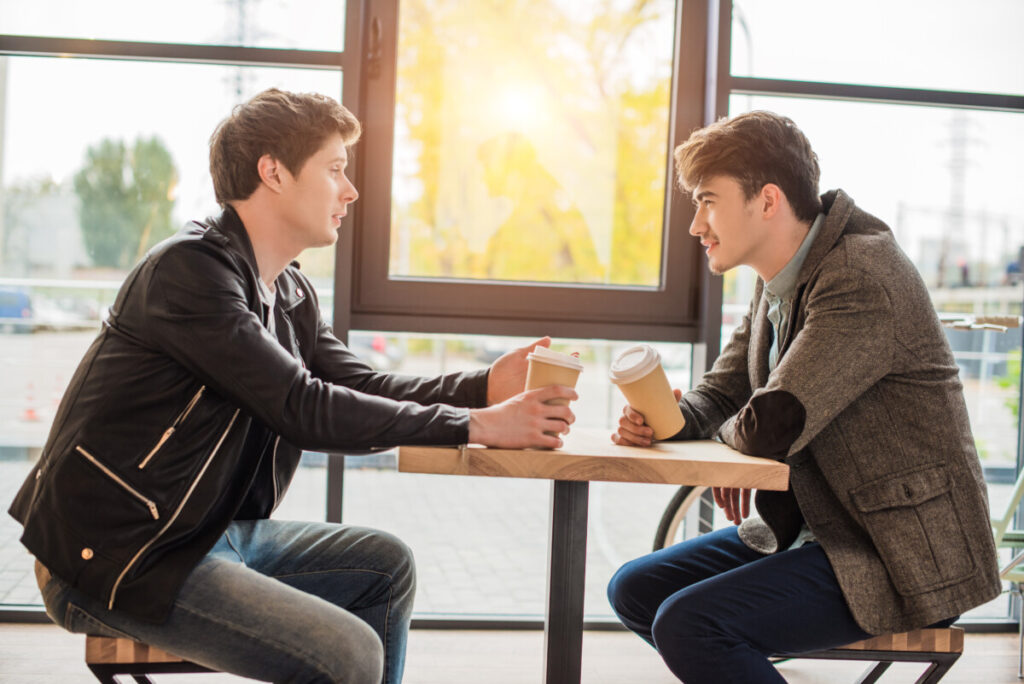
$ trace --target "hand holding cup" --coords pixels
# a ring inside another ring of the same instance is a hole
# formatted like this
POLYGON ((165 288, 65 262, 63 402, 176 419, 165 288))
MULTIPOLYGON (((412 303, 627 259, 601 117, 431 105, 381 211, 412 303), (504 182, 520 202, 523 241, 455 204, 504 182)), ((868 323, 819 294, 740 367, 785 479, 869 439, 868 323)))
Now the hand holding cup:
POLYGON ((629 403, 620 422, 619 432, 612 438, 615 443, 647 446, 655 439, 666 439, 678 433, 686 424, 678 404, 681 392, 671 389, 661 364, 660 355, 652 346, 642 344, 628 348, 613 361, 610 371, 611 380, 620 388, 629 403))

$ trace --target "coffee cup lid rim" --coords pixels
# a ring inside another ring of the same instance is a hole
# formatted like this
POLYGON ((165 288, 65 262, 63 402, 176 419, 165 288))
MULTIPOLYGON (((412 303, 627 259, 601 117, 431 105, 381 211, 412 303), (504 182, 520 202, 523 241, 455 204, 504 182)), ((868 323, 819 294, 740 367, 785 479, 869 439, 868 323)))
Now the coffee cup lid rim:
POLYGON ((555 365, 558 365, 577 370, 583 370, 583 365, 577 357, 572 356, 551 350, 545 347, 539 346, 527 355, 528 360, 539 361, 555 365))
POLYGON ((661 361, 659 352, 648 344, 638 344, 623 350, 612 362, 609 371, 609 376, 614 384, 627 384, 641 379, 653 370, 661 361), (624 359, 634 355, 639 355, 638 361, 624 368, 621 363, 624 359))

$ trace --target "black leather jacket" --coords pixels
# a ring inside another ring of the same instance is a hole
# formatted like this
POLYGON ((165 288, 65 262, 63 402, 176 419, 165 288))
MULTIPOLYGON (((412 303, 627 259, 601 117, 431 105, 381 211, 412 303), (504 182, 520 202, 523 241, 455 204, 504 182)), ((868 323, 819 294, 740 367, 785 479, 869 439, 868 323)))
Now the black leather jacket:
POLYGON ((217 218, 193 224, 153 249, 125 280, 106 323, 81 362, 65 394, 40 459, 14 499, 9 512, 25 527, 21 541, 54 575, 114 608, 151 621, 163 621, 184 579, 233 519, 268 518, 293 477, 302 449, 339 451, 405 444, 465 443, 468 435, 468 410, 486 404, 486 371, 423 378, 377 373, 352 354, 321 319, 314 289, 293 263, 277 278, 275 311, 269 312, 259 297, 256 262, 248 236, 237 214, 230 207, 217 218), (275 315, 276 339, 266 329, 267 315, 275 315))

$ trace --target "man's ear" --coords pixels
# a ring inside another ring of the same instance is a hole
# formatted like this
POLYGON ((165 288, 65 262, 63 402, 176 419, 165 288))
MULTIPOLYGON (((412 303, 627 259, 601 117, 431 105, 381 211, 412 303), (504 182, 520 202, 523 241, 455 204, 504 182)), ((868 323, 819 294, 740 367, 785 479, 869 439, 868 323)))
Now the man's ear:
POLYGON ((257 163, 258 171, 261 182, 274 192, 280 192, 282 188, 281 171, 283 167, 281 163, 269 154, 265 154, 259 158, 257 163))
POLYGON ((762 216, 765 219, 771 219, 778 213, 784 200, 784 194, 781 189, 775 183, 768 183, 763 186, 760 193, 759 200, 762 216))

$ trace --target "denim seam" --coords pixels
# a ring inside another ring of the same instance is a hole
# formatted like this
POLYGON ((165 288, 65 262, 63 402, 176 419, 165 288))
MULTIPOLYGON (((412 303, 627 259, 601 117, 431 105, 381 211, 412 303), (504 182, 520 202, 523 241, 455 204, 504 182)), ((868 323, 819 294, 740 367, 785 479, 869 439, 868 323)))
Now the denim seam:
POLYGON ((387 643, 389 639, 389 630, 390 606, 393 595, 393 580, 389 582, 388 599, 385 615, 384 630, 383 629, 384 637, 382 641, 382 652, 384 683, 390 680, 387 678, 389 663, 387 647, 387 643))
POLYGON ((335 673, 320 661, 318 657, 302 648, 281 642, 270 636, 265 637, 236 623, 222 620, 217 615, 204 612, 178 603, 176 607, 185 612, 208 620, 225 628, 235 630, 241 634, 251 638, 256 641, 270 645, 278 649, 287 656, 295 655, 306 660, 324 675, 330 677, 335 673))
POLYGON ((385 576, 391 581, 394 579, 390 573, 366 568, 329 568, 331 569, 316 570, 283 574, 273 574, 268 576, 277 579, 306 576, 307 575, 324 574, 338 572, 362 572, 385 576))
POLYGON ((246 566, 245 558, 241 552, 236 546, 232 540, 229 532, 225 531, 224 536, 229 546, 237 555, 239 559, 243 566, 246 566))
MULTIPOLYGON (((115 628, 107 624, 90 613, 80 606, 68 600, 65 608, 64 623, 62 626, 68 631, 74 633, 70 628, 72 624, 71 618, 72 614, 76 614, 82 618, 85 622, 96 626, 118 635, 122 638, 126 638, 134 641, 138 641, 135 637, 121 630, 115 628)), ((84 632, 88 635, 91 632, 84 632)))

